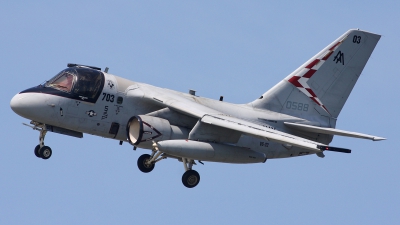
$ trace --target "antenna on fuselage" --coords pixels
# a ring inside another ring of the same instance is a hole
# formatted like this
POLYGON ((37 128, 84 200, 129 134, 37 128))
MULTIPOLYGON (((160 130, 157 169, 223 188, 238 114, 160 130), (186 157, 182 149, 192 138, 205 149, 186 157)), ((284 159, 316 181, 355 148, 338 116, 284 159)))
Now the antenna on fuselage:
POLYGON ((69 63, 68 62, 67 67, 85 67, 101 71, 101 68, 92 66, 77 64, 71 63, 69 63))
POLYGON ((196 91, 191 89, 189 90, 189 94, 195 96, 196 91))

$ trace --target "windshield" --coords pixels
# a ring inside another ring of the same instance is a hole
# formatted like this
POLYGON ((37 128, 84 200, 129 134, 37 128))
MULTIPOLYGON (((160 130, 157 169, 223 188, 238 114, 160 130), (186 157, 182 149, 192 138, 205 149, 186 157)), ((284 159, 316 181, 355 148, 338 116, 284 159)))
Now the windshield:
POLYGON ((104 75, 100 71, 87 68, 74 67, 72 68, 68 68, 62 71, 46 83, 46 87, 53 88, 63 92, 69 93, 74 96, 82 100, 86 100, 90 102, 95 102, 100 94, 101 91, 104 84, 104 75))
POLYGON ((50 87, 57 89, 61 91, 67 92, 71 92, 72 87, 76 80, 76 75, 72 73, 69 71, 63 71, 57 75, 54 79, 52 79, 51 83, 48 83, 47 86, 50 87))

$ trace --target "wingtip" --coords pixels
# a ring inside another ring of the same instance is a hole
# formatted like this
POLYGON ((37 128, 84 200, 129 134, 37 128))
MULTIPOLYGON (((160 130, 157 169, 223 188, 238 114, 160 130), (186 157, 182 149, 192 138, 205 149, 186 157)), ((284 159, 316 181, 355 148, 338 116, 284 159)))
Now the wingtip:
POLYGON ((375 137, 374 136, 373 141, 379 141, 386 140, 386 138, 380 137, 375 137))

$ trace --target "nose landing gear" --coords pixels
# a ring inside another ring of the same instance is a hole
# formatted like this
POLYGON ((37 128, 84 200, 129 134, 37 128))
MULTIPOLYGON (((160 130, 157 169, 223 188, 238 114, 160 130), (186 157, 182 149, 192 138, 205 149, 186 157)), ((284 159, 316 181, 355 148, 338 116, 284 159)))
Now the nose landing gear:
POLYGON ((52 154, 52 151, 50 147, 44 145, 44 139, 46 135, 47 131, 46 129, 46 125, 44 124, 33 121, 31 121, 31 124, 35 126, 32 126, 27 124, 23 124, 30 127, 34 129, 34 130, 38 130, 40 132, 39 139, 39 144, 35 147, 34 152, 35 156, 36 156, 39 158, 45 159, 45 160, 50 158, 52 154))
POLYGON ((45 159, 45 160, 50 158, 52 154, 52 151, 50 147, 46 146, 39 147, 41 146, 39 145, 37 145, 34 150, 35 155, 39 158, 45 159))

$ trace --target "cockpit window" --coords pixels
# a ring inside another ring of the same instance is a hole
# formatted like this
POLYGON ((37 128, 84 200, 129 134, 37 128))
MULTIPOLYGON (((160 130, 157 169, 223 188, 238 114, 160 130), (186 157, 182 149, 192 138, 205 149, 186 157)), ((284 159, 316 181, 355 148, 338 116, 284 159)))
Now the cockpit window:
POLYGON ((48 87, 52 87, 59 90, 66 92, 71 92, 72 87, 76 79, 76 75, 72 75, 74 74, 67 72, 63 72, 56 76, 55 78, 52 82, 47 85, 48 87))
POLYGON ((99 71, 91 69, 79 69, 78 73, 79 71, 78 79, 74 87, 72 93, 76 94, 85 98, 94 99, 98 94, 102 87, 102 80, 103 76, 100 75, 103 75, 99 71))
POLYGON ((91 102, 95 102, 100 94, 101 91, 104 84, 104 75, 100 71, 87 68, 77 67, 72 67, 74 68, 69 68, 62 71, 49 81, 45 86, 52 88, 65 92, 69 93, 78 99, 84 100, 91 102))

